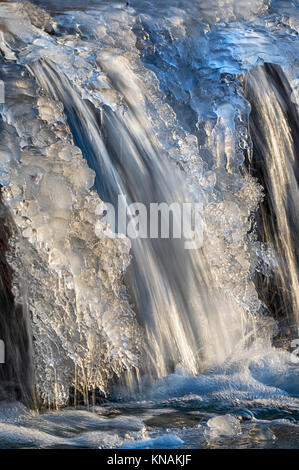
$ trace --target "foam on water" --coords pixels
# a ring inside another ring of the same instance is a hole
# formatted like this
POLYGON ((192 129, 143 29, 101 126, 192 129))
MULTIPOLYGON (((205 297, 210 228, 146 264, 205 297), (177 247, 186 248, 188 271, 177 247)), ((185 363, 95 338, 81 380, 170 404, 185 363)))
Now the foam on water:
POLYGON ((253 345, 247 356, 233 357, 220 369, 215 368, 199 376, 192 376, 182 369, 164 379, 160 379, 146 395, 135 397, 132 401, 112 402, 90 409, 68 409, 64 411, 40 414, 30 411, 20 404, 8 403, 0 409, 1 432, 0 437, 0 447, 63 447, 116 448, 133 449, 146 448, 217 447, 227 446, 238 447, 248 447, 295 446, 299 435, 299 410, 298 367, 292 361, 293 357, 289 353, 260 345, 253 345))
POLYGON ((245 404, 250 400, 267 400, 287 403, 290 397, 299 397, 299 378, 298 359, 289 353, 258 341, 245 351, 238 351, 220 366, 207 370, 205 374, 193 377, 183 370, 178 370, 173 374, 156 383, 149 395, 151 399, 158 400, 176 397, 182 397, 188 401, 198 400, 198 402, 207 403, 208 401, 223 402, 225 407, 238 402, 245 404))

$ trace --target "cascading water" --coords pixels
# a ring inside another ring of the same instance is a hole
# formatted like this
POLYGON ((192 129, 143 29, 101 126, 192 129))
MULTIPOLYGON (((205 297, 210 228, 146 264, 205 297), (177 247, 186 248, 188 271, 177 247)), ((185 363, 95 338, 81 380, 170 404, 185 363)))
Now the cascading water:
MULTIPOLYGON (((224 361, 236 345, 250 333, 250 321, 238 306, 218 294, 213 275, 204 259, 204 254, 201 246, 190 250, 184 245, 201 242, 198 233, 189 232, 195 239, 176 239, 170 234, 170 238, 150 238, 150 220, 146 227, 139 227, 139 236, 132 234, 132 260, 125 277, 132 303, 138 318, 146 333, 145 353, 148 358, 142 369, 155 377, 163 377, 180 364, 192 373, 197 373, 211 363, 224 361), (232 328, 227 327, 234 322, 236 326, 232 328)), ((143 91, 136 81, 136 77, 125 62, 121 69, 119 60, 108 54, 100 57, 99 62, 115 91, 122 95, 126 108, 125 112, 112 112, 107 106, 100 110, 100 121, 96 120, 96 110, 81 99, 68 80, 45 61, 30 65, 31 73, 42 87, 55 99, 63 103, 75 141, 96 173, 96 186, 100 196, 106 202, 112 203, 116 209, 119 196, 124 204, 125 213, 132 214, 131 224, 137 225, 134 210, 139 210, 140 206, 146 207, 150 216, 150 203, 164 204, 170 207, 174 202, 181 206, 193 198, 174 164, 170 162, 156 144, 153 131, 147 121, 143 91)), ((173 215, 173 230, 182 223, 178 214, 173 215)), ((161 214, 162 222, 170 216, 167 211, 161 214)), ((124 227, 126 235, 127 223, 124 227)))
POLYGON ((246 79, 246 92, 252 107, 250 126, 253 143, 254 160, 252 164, 262 178, 267 195, 268 208, 263 207, 261 217, 262 227, 264 239, 268 244, 272 243, 277 257, 273 273, 274 288, 269 286, 263 289, 268 296, 270 307, 282 318, 289 316, 289 322, 294 328, 294 332, 298 334, 299 316, 299 289, 298 266, 299 256, 298 249, 299 225, 298 152, 298 118, 296 102, 292 102, 292 89, 281 68, 268 64, 263 67, 258 67, 249 72, 246 79))
POLYGON ((81 410, 47 413, 39 417, 18 404, 0 406, 0 445, 61 446, 196 446, 227 445, 295 445, 299 415, 297 358, 294 352, 298 322, 298 193, 296 79, 297 12, 294 3, 268 0, 214 2, 163 0, 149 12, 142 1, 134 0, 128 4, 108 1, 67 1, 63 7, 49 0, 40 0, 41 9, 28 2, 0 2, 0 80, 4 82, 5 100, 0 106, 0 174, 4 211, 10 211, 11 228, 1 263, 13 275, 5 287, 11 305, 5 305, 0 324, 13 340, 12 352, 25 355, 32 367, 22 376, 20 360, 5 376, 23 386, 14 398, 30 404, 33 381, 36 385, 38 406, 56 408, 72 403, 101 399, 101 407, 93 406, 94 414, 81 410), (193 208, 193 221, 200 215, 200 223, 185 230, 181 219, 184 203, 193 208), (284 331, 284 350, 272 347, 273 334, 281 334, 287 314, 294 332, 284 331), (161 213, 151 237, 152 205, 160 205, 161 213), (24 313, 8 319, 7 308, 13 312, 22 304, 24 313), (23 322, 18 335, 14 335, 14 320, 23 322), (163 432, 171 422, 173 431, 163 432), (110 417, 116 409, 120 417, 110 417), (138 417, 129 416, 134 408, 138 417), (175 236, 183 228, 183 236, 175 236))

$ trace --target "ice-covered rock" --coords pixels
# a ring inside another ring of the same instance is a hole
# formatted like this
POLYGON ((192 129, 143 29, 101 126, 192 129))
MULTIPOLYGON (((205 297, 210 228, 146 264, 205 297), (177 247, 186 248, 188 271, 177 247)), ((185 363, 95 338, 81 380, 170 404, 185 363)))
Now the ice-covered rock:
POLYGON ((241 421, 249 421, 254 420, 254 415, 250 410, 246 409, 236 409, 238 410, 234 410, 231 414, 235 417, 239 419, 241 421))
POLYGON ((241 426, 239 420, 235 417, 231 415, 227 414, 228 415, 222 415, 211 418, 207 421, 207 429, 205 430, 205 434, 207 439, 217 439, 221 437, 233 437, 238 435, 242 433, 241 426))

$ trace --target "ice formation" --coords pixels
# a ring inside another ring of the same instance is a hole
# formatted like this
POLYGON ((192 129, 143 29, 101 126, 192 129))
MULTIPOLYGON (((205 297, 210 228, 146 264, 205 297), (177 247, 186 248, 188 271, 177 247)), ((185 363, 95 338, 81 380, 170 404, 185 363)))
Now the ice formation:
MULTIPOLYGON (((242 75, 260 60, 253 45, 247 63, 243 62, 245 33, 241 26, 231 41, 236 45, 226 55, 224 32, 219 18, 233 22, 239 14, 248 21, 258 12, 266 12, 270 1, 253 1, 245 10, 237 1, 215 2, 211 17, 203 7, 201 22, 189 22, 186 11, 160 3, 166 14, 157 20, 136 9, 118 4, 100 5, 96 10, 72 11, 54 18, 29 3, 0 3, 0 78, 5 82, 5 102, 1 107, 0 183, 3 187, 3 200, 11 211, 16 225, 8 260, 14 270, 14 291, 18 302, 27 302, 31 313, 36 378, 42 402, 59 405, 67 403, 70 386, 74 386, 86 395, 88 390, 98 388, 106 392, 109 380, 127 370, 138 367, 138 360, 143 348, 143 333, 128 299, 123 277, 130 263, 130 243, 127 237, 111 239, 104 236, 112 229, 99 216, 106 207, 94 188, 94 174, 85 161, 72 133, 66 105, 58 91, 64 82, 71 91, 67 99, 78 120, 82 124, 81 110, 87 113, 90 106, 101 115, 113 116, 119 124, 119 135, 130 135, 128 148, 141 145, 156 149, 155 158, 165 156, 180 169, 186 183, 188 197, 203 203, 204 255, 209 269, 205 280, 213 295, 223 300, 212 308, 211 316, 200 319, 206 366, 224 361, 238 341, 247 339, 249 320, 251 339, 263 307, 258 297, 253 280, 255 268, 265 270, 272 259, 267 247, 257 241, 254 214, 262 197, 262 187, 248 174, 244 162, 251 152, 248 130, 249 103, 244 99, 242 75), (219 23, 219 29, 212 30, 212 23, 219 23)), ((165 319, 165 303, 158 316, 162 342, 167 333, 183 352, 183 361, 196 374, 201 345, 192 344, 191 352, 179 344, 180 336, 184 337, 177 310, 171 311, 177 322, 173 330, 167 330, 170 324, 165 319)), ((102 150, 100 157, 106 159, 106 151, 96 135, 93 121, 88 121, 82 135, 88 135, 91 147, 102 150)), ((266 35, 261 34, 265 61, 271 44, 266 35)), ((142 265, 150 273, 151 259, 142 265)), ((273 28, 283 27, 274 23, 273 28)))
POLYGON ((221 415, 212 418, 208 420, 207 425, 206 437, 209 439, 218 439, 222 436, 235 436, 241 433, 241 428, 239 420, 235 417, 230 415, 221 415))
MULTIPOLYGON (((4 200, 12 212, 16 225, 15 233, 10 241, 11 249, 9 261, 15 272, 14 291, 17 301, 23 302, 25 294, 32 317, 32 332, 34 339, 34 351, 36 379, 43 402, 58 405, 66 403, 72 384, 85 395, 88 390, 99 388, 105 392, 109 379, 123 370, 136 365, 138 358, 138 345, 141 336, 134 314, 125 298, 125 288, 122 282, 122 276, 130 260, 130 244, 128 238, 114 240, 100 236, 110 228, 100 221, 97 215, 103 211, 103 203, 92 189, 95 174, 88 167, 79 149, 75 146, 67 125, 61 104, 42 94, 24 67, 11 62, 1 66, 1 77, 5 83, 6 102, 1 111, 2 122, 1 127, 1 183, 4 187, 2 195, 4 200)), ((20 6, 5 6, 1 8, 12 15, 17 23, 20 6)), ((27 19, 27 29, 32 27, 27 19)))

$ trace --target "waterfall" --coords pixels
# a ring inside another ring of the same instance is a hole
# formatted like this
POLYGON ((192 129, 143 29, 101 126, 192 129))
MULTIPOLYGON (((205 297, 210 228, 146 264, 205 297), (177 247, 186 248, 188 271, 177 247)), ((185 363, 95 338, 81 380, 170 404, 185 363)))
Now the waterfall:
MULTIPOLYGON (((244 342, 252 327, 250 320, 244 312, 217 291, 213 275, 208 266, 201 246, 191 250, 185 248, 185 239, 169 238, 148 238, 132 238, 132 260, 125 277, 129 292, 129 299, 146 334, 145 352, 146 361, 141 367, 142 373, 154 377, 164 377, 177 366, 181 365, 194 375, 211 364, 223 362, 238 343, 244 342)), ((63 104, 75 142, 81 149, 86 160, 96 173, 96 187, 101 199, 116 206, 119 197, 123 198, 126 212, 130 214, 133 202, 137 211, 140 203, 149 209, 150 203, 183 204, 191 199, 183 175, 158 147, 145 110, 145 97, 136 77, 127 65, 122 70, 118 61, 107 54, 99 59, 102 69, 107 75, 114 90, 121 94, 127 107, 125 112, 112 112, 108 106, 102 106, 99 113, 90 102, 81 98, 69 81, 54 65, 45 60, 30 65, 31 74, 46 92, 63 104)), ((181 222, 174 213, 172 222, 174 230, 181 222)), ((162 213, 161 226, 169 215, 162 213)))
POLYGON ((250 130, 253 143, 253 159, 251 163, 255 174, 260 178, 266 192, 265 201, 261 208, 260 221, 261 236, 266 243, 273 246, 275 253, 275 260, 271 277, 260 281, 261 293, 273 314, 282 321, 289 317, 289 325, 293 326, 295 335, 298 331, 299 321, 299 286, 298 270, 299 254, 298 247, 299 225, 299 196, 298 181, 299 175, 298 156, 299 146, 298 135, 299 125, 296 103, 292 99, 292 89, 285 74, 280 67, 270 64, 251 69, 246 78, 246 95, 252 106, 250 118, 250 130))
MULTIPOLYGON (((0 77, 5 87, 5 102, 0 105, 1 126, 0 178, 5 209, 9 210, 16 228, 9 241, 8 261, 13 271, 11 287, 16 304, 23 304, 25 319, 31 318, 33 367, 39 396, 44 404, 57 407, 68 403, 71 389, 82 395, 87 405, 90 392, 108 395, 111 385, 124 379, 138 386, 181 369, 194 376, 229 362, 231 358, 247 353, 257 338, 269 344, 275 322, 268 317, 290 315, 290 325, 298 323, 298 199, 296 150, 297 114, 288 94, 291 89, 279 66, 253 67, 271 55, 272 41, 267 17, 271 1, 213 2, 210 10, 204 1, 186 3, 186 8, 174 0, 170 9, 165 1, 153 16, 144 14, 143 3, 136 0, 134 7, 112 2, 72 11, 59 11, 55 18, 28 3, 0 3, 0 40, 1 62, 0 77), (183 206, 188 206, 194 223, 184 232, 183 206), (250 28, 258 14, 262 21, 257 42, 250 28), (151 236, 152 207, 161 206, 151 236), (259 213, 263 184, 266 195, 259 213), (244 42, 251 52, 245 56, 244 42)), ((292 24, 284 17, 285 45, 293 44, 292 24)), ((283 62, 282 54, 275 42, 275 60, 283 62)), ((26 379, 31 384, 31 369, 26 379)), ((32 351, 26 343, 26 354, 32 351)))

